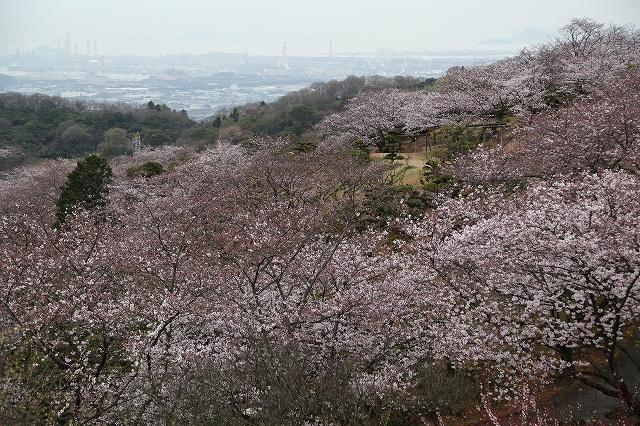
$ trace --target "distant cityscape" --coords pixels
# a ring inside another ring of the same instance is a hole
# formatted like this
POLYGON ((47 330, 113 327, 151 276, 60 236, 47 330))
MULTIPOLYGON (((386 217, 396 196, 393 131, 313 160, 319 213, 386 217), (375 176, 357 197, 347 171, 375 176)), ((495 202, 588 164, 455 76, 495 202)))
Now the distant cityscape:
POLYGON ((73 50, 66 44, 64 50, 43 46, 28 52, 18 50, 13 54, 0 57, 0 74, 7 76, 0 91, 27 94, 39 93, 66 98, 109 103, 124 103, 140 106, 152 101, 179 111, 184 110, 194 119, 201 120, 227 108, 259 101, 271 102, 288 93, 309 86, 315 82, 343 79, 350 75, 412 76, 424 78, 442 76, 450 67, 467 66, 480 62, 492 62, 514 54, 512 50, 462 51, 385 52, 382 46, 375 54, 330 54, 320 57, 288 56, 286 41, 279 56, 255 56, 217 52, 197 55, 183 54, 154 57, 144 56, 105 56, 97 54, 97 46, 92 46, 87 42, 86 53, 79 54, 77 44, 73 50))

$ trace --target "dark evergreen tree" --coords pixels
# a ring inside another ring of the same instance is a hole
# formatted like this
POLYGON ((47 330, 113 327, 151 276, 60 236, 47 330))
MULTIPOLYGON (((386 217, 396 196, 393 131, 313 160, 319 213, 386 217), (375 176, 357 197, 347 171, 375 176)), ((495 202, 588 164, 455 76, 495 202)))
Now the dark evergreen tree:
POLYGON ((231 117, 236 123, 240 117, 240 113, 238 111, 235 107, 230 115, 230 119, 231 117))
POLYGON ((54 223, 54 228, 60 228, 64 223, 68 215, 73 213, 75 209, 79 207, 88 210, 93 210, 100 207, 104 207, 107 203, 106 197, 109 191, 108 185, 111 183, 113 175, 111 167, 108 165, 107 160, 97 155, 92 154, 79 161, 76 167, 68 176, 67 181, 61 188, 60 194, 56 204, 57 209, 56 214, 56 220, 54 223))

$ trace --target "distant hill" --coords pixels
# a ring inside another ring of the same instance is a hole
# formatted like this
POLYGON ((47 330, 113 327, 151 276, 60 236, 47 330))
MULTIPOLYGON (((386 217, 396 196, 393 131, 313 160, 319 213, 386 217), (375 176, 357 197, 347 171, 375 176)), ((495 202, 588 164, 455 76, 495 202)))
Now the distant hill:
POLYGON ((477 43, 480 44, 488 44, 492 45, 511 44, 523 44, 530 45, 534 44, 545 43, 549 41, 549 34, 544 31, 531 27, 523 31, 508 38, 485 39, 477 43))

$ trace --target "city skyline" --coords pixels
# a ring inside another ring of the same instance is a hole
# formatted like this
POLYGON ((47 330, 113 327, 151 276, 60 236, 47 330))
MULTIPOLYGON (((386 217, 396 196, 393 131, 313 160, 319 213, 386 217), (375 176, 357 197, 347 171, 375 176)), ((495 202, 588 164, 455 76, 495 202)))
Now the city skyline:
POLYGON ((604 24, 640 25, 640 3, 634 0, 545 0, 536 2, 489 0, 483 2, 452 0, 443 5, 434 1, 397 0, 393 5, 380 2, 326 0, 322 2, 277 0, 268 3, 248 0, 239 5, 219 1, 117 0, 109 2, 69 0, 50 1, 34 0, 4 0, 0 6, 0 54, 14 53, 17 49, 28 52, 40 46, 67 49, 73 54, 76 48, 79 54, 130 55, 156 56, 185 53, 198 54, 220 51, 252 55, 279 56, 286 40, 288 56, 328 56, 331 50, 334 54, 369 53, 384 50, 391 51, 505 49, 502 45, 480 44, 482 40, 510 37, 532 27, 550 35, 572 19, 586 16, 604 24))

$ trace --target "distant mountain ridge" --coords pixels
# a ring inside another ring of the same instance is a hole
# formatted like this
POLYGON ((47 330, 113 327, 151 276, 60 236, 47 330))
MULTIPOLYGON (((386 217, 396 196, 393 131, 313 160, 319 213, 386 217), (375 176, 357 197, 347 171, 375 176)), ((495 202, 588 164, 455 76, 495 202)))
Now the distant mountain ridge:
POLYGON ((493 45, 508 44, 524 44, 528 45, 548 42, 550 36, 547 32, 531 27, 523 31, 508 38, 485 39, 477 43, 480 44, 489 44, 493 45))

